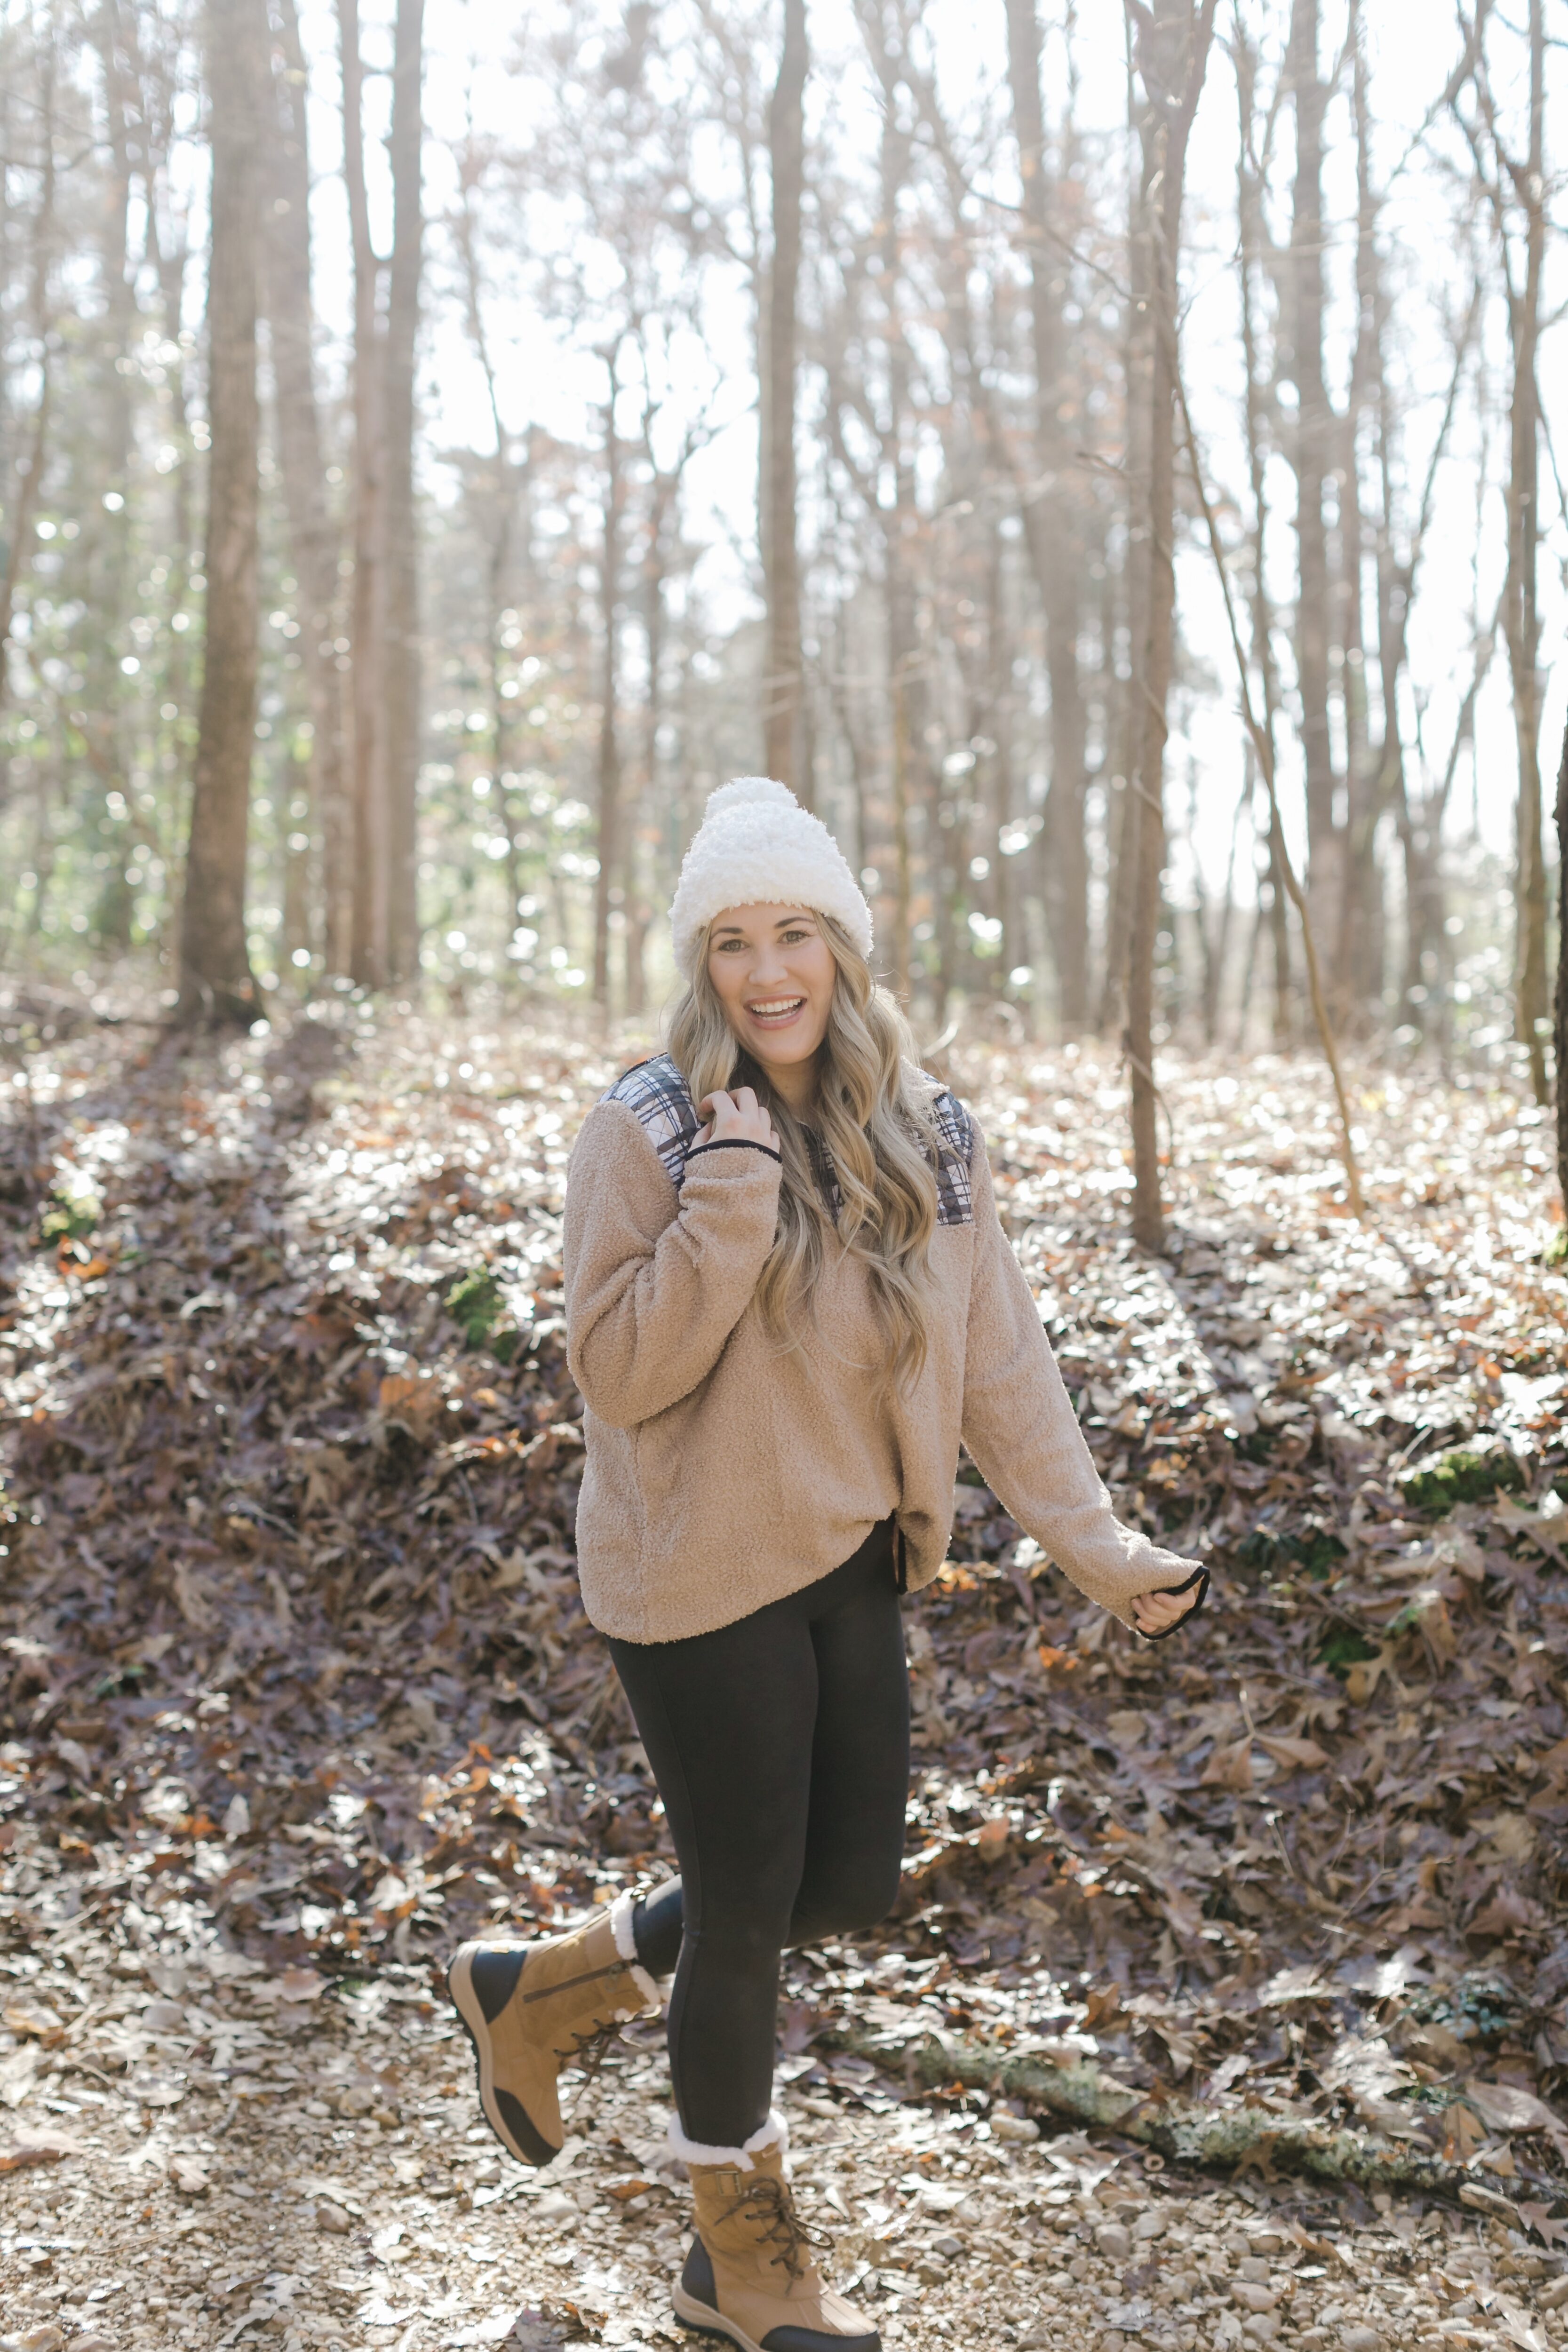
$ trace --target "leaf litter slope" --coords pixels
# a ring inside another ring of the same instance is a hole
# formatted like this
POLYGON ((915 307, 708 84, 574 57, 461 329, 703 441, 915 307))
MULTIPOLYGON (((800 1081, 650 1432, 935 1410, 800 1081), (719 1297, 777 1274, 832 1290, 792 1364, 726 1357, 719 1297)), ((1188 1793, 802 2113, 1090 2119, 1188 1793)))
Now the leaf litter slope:
MULTIPOLYGON (((1087 1055, 962 1057, 952 1074, 986 1123, 1005 1213, 1120 1507, 1217 1568, 1212 1613, 1152 1648, 1081 1603, 965 1466, 949 1570, 910 1614, 918 1757, 899 1916, 860 1948, 793 1956, 781 2077, 841 2263, 909 2341, 941 2340, 944 2310, 1016 2312, 1000 2259, 1027 2275, 1030 2310, 1098 2292, 1108 2328, 1195 2341, 1398 2323, 1397 2295, 1539 2332, 1560 2262, 1568 1736, 1562 1699, 1563 1280, 1542 1265, 1549 1133, 1511 1095, 1369 1076, 1359 1095, 1373 1214, 1363 1227, 1341 1215, 1327 1101, 1310 1069, 1176 1070, 1172 1255, 1150 1262, 1126 1243, 1121 1088, 1087 1055), (1437 2183, 1441 2200, 1376 2218, 1353 2182, 1313 2210, 1282 2177, 1310 2142, 1361 2178, 1437 2183), (1352 2280, 1296 2239, 1347 2214, 1386 2250, 1352 2280), (1152 2154, 1201 2146, 1244 2162, 1234 2190, 1152 2154)), ((117 2314, 115 2340, 205 2340, 263 2320, 300 2340, 488 2341, 531 2295, 542 2342, 596 2330, 629 2293, 658 2301, 680 2213, 658 2136, 664 2088, 655 2034, 623 2047, 581 2099, 582 2150, 539 2181, 497 2171, 433 1987, 444 1951, 487 1918, 545 1928, 667 1866, 662 1818, 571 1572, 580 1409, 562 1355, 561 1184, 574 1125, 619 1060, 573 1035, 489 1035, 321 1021, 209 1057, 131 1056, 118 1039, 30 1040, 5 1138, 4 1898, 8 2195, 38 2217, 1 2256, 49 2326, 117 2314), (121 2283, 90 2304, 100 2226, 51 2251, 47 2220, 69 2197, 127 2231, 121 2283), (162 2316, 132 2240, 180 2248, 162 2316), (526 2250, 488 2207, 524 2204, 526 2250)))

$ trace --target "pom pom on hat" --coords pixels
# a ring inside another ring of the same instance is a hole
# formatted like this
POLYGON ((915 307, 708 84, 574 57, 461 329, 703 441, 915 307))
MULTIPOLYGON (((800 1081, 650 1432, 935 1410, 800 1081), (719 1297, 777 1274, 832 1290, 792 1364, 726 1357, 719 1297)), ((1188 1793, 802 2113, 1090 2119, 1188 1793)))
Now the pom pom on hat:
POLYGON ((776 780, 747 776, 725 783, 708 796, 703 820, 686 854, 670 911, 676 961, 687 972, 709 924, 729 907, 773 903, 802 906, 834 917, 843 924, 861 954, 869 959, 872 943, 872 911, 826 825, 801 806, 787 787, 776 780))

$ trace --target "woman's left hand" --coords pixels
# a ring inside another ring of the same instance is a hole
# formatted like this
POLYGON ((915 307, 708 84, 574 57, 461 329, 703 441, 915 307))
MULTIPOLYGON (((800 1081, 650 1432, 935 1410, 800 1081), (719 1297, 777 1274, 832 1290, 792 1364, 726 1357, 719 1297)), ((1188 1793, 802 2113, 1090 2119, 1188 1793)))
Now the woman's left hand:
POLYGON ((1195 1584, 1189 1590, 1178 1592, 1154 1591, 1136 1596, 1131 1605, 1138 1630, 1145 1634, 1157 1635, 1170 1631, 1194 1607, 1203 1596, 1205 1589, 1202 1584, 1195 1584))

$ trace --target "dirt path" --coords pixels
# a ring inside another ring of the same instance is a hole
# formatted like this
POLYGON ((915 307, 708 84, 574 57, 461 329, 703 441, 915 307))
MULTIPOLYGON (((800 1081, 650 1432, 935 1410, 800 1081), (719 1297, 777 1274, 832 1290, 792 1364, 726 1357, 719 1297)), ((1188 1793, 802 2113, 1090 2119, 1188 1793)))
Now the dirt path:
MULTIPOLYGON (((476 2110, 467 2044, 418 1970, 389 1970, 362 1988, 325 1988, 305 1971, 213 1975, 229 1960, 192 1904, 187 1962, 133 1966, 91 1925, 95 1883, 22 1835, 9 1858, 12 1891, 41 1919, 79 1901, 58 1957, 10 1979, 11 2005, 69 2019, 13 2121, 13 2142, 80 2150, 10 2173, 0 2186, 0 2280, 7 2346, 148 2352, 243 2344, 424 2351, 483 2344, 653 2346, 686 2339, 668 2315, 667 2284, 686 2243, 688 2193, 662 2146, 668 2082, 656 2028, 620 2048, 580 2102, 563 2158, 547 2173, 525 2176, 500 2157, 476 2110)), ((1543 2347, 1566 2336, 1561 2259, 1530 2248, 1520 2231, 1477 2214, 1394 2210, 1351 2228, 1333 2200, 1258 2181, 1238 2189, 1146 2170, 1134 2152, 1067 2134, 1043 2137, 1022 2118, 909 2102, 897 2082, 800 2060, 784 2089, 804 2210, 836 2238, 835 2269, 874 2314, 887 2343, 914 2347, 1193 2347, 1251 2343, 1364 2351, 1415 2343, 1543 2347)))

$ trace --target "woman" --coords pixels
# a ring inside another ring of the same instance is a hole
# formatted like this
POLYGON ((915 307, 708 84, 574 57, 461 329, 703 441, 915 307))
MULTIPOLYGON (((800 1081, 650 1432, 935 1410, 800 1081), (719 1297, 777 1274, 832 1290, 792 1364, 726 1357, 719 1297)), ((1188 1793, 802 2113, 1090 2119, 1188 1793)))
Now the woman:
POLYGON ((1088 1595, 1152 1638, 1168 1633, 1204 1600, 1207 1572, 1118 1524, 1082 1437, 1028 1286, 998 1223, 983 1137, 963 1106, 919 1070, 904 1020, 871 978, 871 913, 827 830, 778 782, 745 778, 714 792, 680 875, 670 919, 684 986, 667 1053, 629 1070, 588 1114, 570 1161, 563 1235, 569 1363, 585 1401, 586 1465, 577 1523, 584 1606, 610 1646, 665 1805, 681 1875, 543 1945, 467 1944, 452 1964, 451 1990, 476 2046, 484 2113, 515 2157, 545 2164, 563 2141, 554 2084, 562 2063, 658 1999, 657 1980, 674 1972, 668 2041, 678 2115, 670 2140, 690 2169, 698 2231, 673 2298, 681 2319, 753 2352, 878 2352, 875 2328, 820 2278, 784 2177, 784 2123, 770 2107, 781 1950, 871 1927, 898 1891, 908 1780, 908 1696, 899 1598, 932 1580, 945 1557, 961 1437, 1006 1507, 1088 1595))

